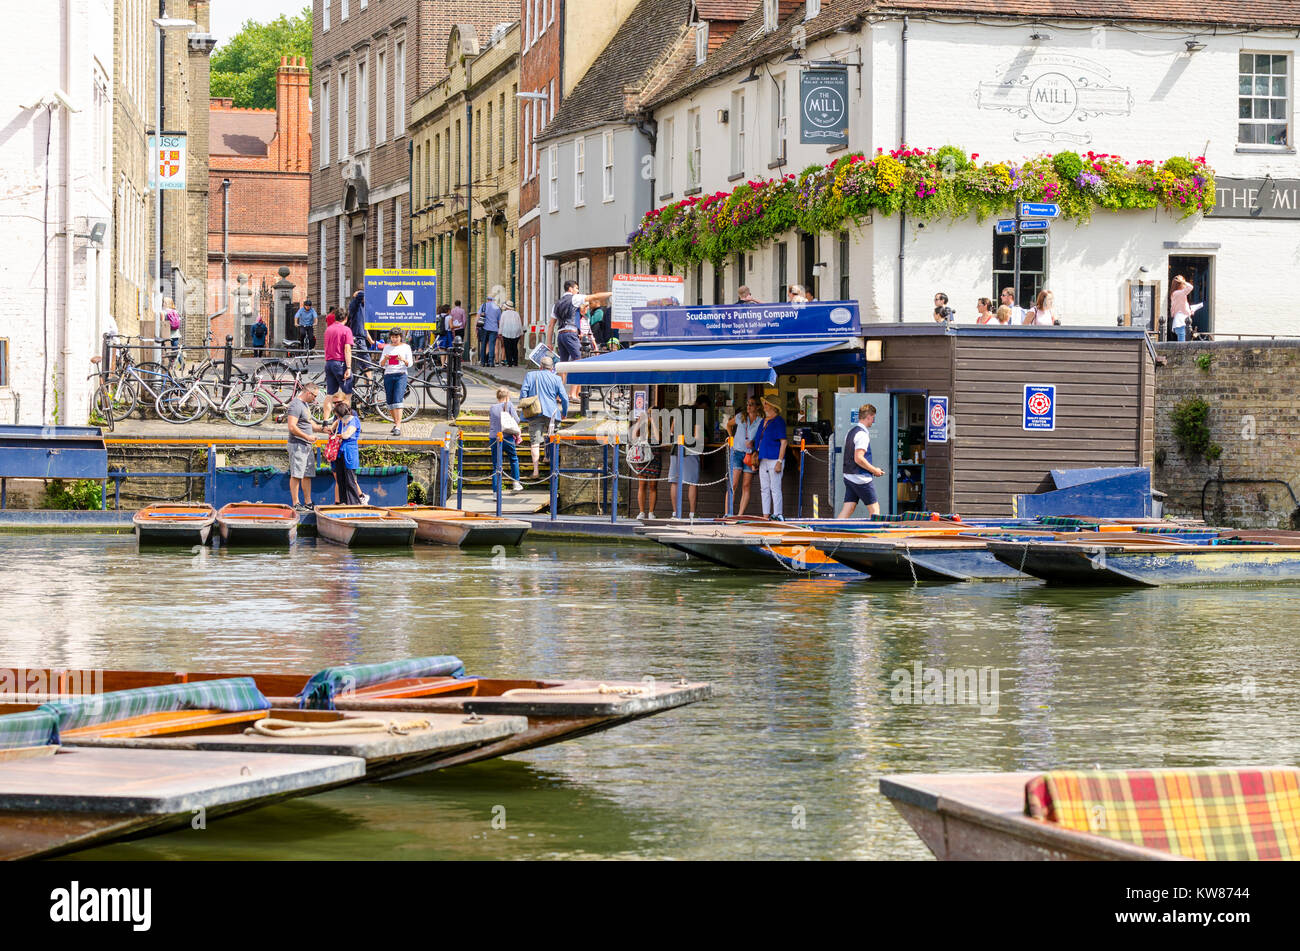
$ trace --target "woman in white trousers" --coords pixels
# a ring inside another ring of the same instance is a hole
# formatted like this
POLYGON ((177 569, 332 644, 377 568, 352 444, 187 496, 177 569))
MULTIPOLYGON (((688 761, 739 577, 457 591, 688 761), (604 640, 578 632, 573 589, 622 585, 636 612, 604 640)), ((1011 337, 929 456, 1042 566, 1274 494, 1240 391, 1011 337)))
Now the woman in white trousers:
POLYGON ((788 442, 785 420, 777 414, 780 407, 764 398, 763 405, 765 417, 756 438, 759 449, 760 461, 759 468, 762 512, 763 516, 781 520, 783 516, 782 482, 784 466, 783 461, 788 442))

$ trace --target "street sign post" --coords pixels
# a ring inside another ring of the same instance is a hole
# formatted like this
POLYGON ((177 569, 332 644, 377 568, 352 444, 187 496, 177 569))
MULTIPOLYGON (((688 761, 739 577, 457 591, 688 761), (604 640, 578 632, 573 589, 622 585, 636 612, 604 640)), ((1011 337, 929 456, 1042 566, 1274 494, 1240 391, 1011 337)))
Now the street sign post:
MULTIPOLYGON (((1060 204, 1050 203, 1018 202, 1016 208, 1016 217, 1012 223, 1020 234, 1015 244, 1014 253, 1013 299, 1016 306, 1020 306, 1021 250, 1025 248, 1039 248, 1046 247, 1049 228, 1049 219, 1060 217, 1060 204)), ((998 223, 998 234, 1012 233, 1001 229, 1007 222, 1001 219, 998 223)))
POLYGON ((1019 202, 1017 214, 1019 218, 1056 218, 1060 216, 1060 205, 1053 203, 1043 203, 1019 202))
POLYGON ((996 234, 1001 235, 1015 234, 1017 223, 1016 219, 1000 219, 996 225, 996 234))
POLYGON ((1020 221, 1018 229, 1022 232, 1045 232, 1049 230, 1049 220, 1045 219, 1030 219, 1020 221))
POLYGON ((1048 236, 1045 234, 1024 234, 1019 237, 1019 248, 1037 248, 1046 247, 1048 243, 1048 236))

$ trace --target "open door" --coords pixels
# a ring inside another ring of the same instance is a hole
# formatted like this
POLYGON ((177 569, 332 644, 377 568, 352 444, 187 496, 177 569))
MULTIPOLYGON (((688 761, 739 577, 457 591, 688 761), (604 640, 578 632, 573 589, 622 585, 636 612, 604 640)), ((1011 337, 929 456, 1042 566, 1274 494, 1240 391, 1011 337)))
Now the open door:
MULTIPOLYGON (((893 408, 890 393, 836 393, 835 398, 835 422, 834 443, 831 454, 829 497, 833 500, 832 510, 823 517, 836 517, 844 498, 843 481, 843 445, 850 429, 857 425, 859 408, 865 404, 875 405, 877 411, 875 421, 869 429, 872 463, 885 471, 884 477, 874 477, 873 481, 879 500, 882 514, 889 514, 893 509, 894 459, 894 438, 892 430, 893 408)), ((860 504, 855 511, 855 517, 865 517, 865 510, 860 504)))

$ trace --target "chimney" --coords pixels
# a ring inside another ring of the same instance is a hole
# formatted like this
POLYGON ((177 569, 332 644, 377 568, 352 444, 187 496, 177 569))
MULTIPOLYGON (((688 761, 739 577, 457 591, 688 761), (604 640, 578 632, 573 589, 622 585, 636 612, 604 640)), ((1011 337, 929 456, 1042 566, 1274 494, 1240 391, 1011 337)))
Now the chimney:
POLYGON ((308 69, 305 64, 305 57, 283 56, 277 72, 276 103, 277 123, 275 156, 277 168, 284 171, 308 171, 310 159, 308 154, 310 131, 310 114, 308 108, 308 69))

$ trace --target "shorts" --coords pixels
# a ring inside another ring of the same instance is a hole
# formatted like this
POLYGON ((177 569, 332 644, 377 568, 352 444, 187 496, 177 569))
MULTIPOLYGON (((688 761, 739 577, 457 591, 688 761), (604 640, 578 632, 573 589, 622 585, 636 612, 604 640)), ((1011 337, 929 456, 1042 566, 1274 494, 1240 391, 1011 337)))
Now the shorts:
POLYGON ((291 439, 288 443, 290 477, 298 479, 310 478, 314 475, 315 469, 314 449, 311 445, 299 442, 291 439))
POLYGON ((397 373, 385 373, 384 378, 384 386, 387 405, 391 408, 402 408, 407 385, 407 373, 403 372, 397 373))
MULTIPOLYGON (((683 485, 690 484, 699 484, 700 456, 686 452, 682 457, 682 479, 683 485)), ((678 460, 677 448, 673 448, 670 453, 669 478, 670 483, 675 484, 677 480, 678 460)))
POLYGON ((732 449, 731 454, 731 462, 733 470, 738 469, 748 473, 754 473, 756 470, 752 467, 746 466, 744 462, 745 452, 738 449, 732 449))
POLYGON ((581 359, 581 348, 579 335, 575 332, 563 331, 556 334, 556 349, 562 361, 575 361, 581 359))
POLYGON ((544 445, 549 441, 544 438, 555 431, 555 420, 539 415, 530 418, 526 421, 529 435, 530 443, 544 445))
POLYGON ((854 501, 869 506, 878 502, 878 498, 873 482, 861 483, 850 482, 845 479, 844 484, 845 491, 844 496, 844 502, 854 501))
POLYGON ((325 364, 326 394, 331 395, 341 390, 344 394, 351 394, 353 390, 353 378, 344 378, 346 367, 344 361, 327 360, 325 364))

